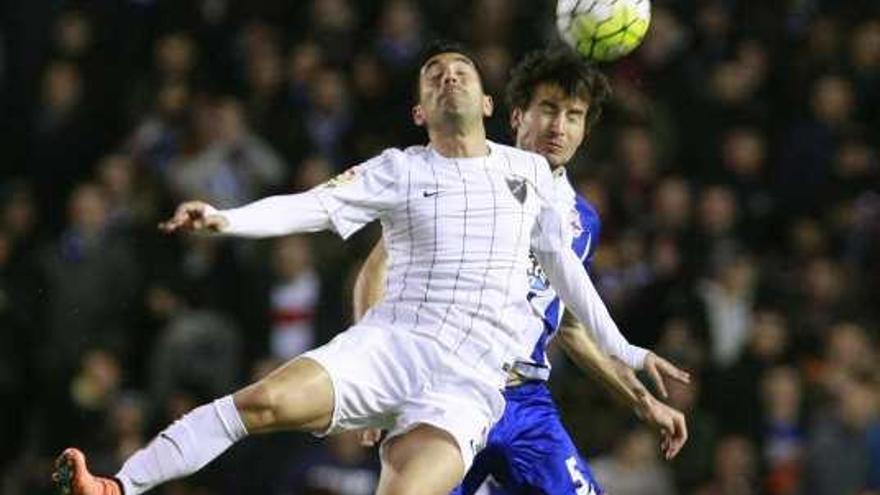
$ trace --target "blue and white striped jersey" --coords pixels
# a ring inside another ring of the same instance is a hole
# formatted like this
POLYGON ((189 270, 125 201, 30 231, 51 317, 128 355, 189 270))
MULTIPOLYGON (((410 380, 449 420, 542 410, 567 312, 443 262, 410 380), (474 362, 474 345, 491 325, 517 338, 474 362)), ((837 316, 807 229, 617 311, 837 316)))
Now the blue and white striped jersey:
MULTIPOLYGON (((543 322, 544 329, 534 346, 528 360, 522 360, 520 364, 527 364, 526 370, 533 369, 538 373, 526 371, 522 374, 529 378, 545 379, 549 377, 550 362, 547 356, 547 348, 559 329, 565 307, 555 290, 550 285, 547 277, 533 254, 531 258, 532 263, 528 271, 530 289, 527 297, 534 312, 543 322)), ((573 237, 571 247, 583 264, 584 269, 588 271, 593 256, 598 246, 601 224, 599 216, 594 207, 584 198, 577 194, 569 181, 564 168, 560 168, 554 171, 555 188, 558 212, 567 212, 573 237)))

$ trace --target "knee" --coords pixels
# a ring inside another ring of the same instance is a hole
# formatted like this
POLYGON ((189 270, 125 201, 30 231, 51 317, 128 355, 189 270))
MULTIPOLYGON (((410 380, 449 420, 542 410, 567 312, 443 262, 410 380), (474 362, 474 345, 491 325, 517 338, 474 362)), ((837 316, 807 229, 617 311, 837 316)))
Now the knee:
POLYGON ((282 430, 321 431, 328 427, 331 419, 334 400, 329 378, 318 365, 302 360, 295 361, 272 374, 234 394, 235 403, 249 432, 254 433, 282 430))
POLYGON ((280 395, 271 384, 261 380, 235 393, 233 397, 237 408, 248 431, 253 433, 272 430, 282 421, 283 415, 280 395))

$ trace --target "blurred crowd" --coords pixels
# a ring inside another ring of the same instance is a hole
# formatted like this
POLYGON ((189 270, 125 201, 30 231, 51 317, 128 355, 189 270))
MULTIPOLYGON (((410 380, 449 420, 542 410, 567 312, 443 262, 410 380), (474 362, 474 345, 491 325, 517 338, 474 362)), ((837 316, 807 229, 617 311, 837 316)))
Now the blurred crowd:
MULTIPOLYGON (((350 323, 351 279, 379 232, 374 225, 345 244, 330 234, 262 241, 160 236, 155 227, 180 200, 198 198, 225 208, 270 194, 304 190, 383 150, 427 141, 409 117, 418 51, 433 36, 461 39, 474 49, 484 68, 484 86, 500 106, 486 125, 492 140, 510 142, 502 91, 509 69, 525 52, 555 42, 553 0, 128 0, 112 2, 21 0, 0 5, 0 483, 3 495, 51 493, 49 464, 64 445, 83 446, 98 472, 110 472, 163 426, 198 403, 234 390, 303 351, 326 341, 350 323)), ((566 422, 603 484, 615 495, 862 494, 880 490, 880 112, 880 6, 874 1, 654 0, 649 36, 635 54, 605 68, 616 96, 570 169, 579 190, 598 207, 604 224, 593 276, 629 340, 655 350, 693 372, 694 384, 670 387, 668 402, 687 413, 691 440, 675 462, 661 461, 656 437, 559 354, 552 383, 566 422)), ((361 448, 352 434, 321 442, 297 433, 246 439, 195 478, 156 491, 165 495, 291 494, 372 494, 377 480, 376 451, 361 448)))

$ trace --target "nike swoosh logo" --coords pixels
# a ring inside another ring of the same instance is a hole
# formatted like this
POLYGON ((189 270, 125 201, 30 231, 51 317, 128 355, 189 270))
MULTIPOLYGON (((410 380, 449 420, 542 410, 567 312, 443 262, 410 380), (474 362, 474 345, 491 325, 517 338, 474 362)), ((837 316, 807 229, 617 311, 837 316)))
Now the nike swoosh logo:
POLYGON ((432 197, 437 195, 441 192, 439 191, 423 191, 423 197, 428 198, 428 197, 432 197))

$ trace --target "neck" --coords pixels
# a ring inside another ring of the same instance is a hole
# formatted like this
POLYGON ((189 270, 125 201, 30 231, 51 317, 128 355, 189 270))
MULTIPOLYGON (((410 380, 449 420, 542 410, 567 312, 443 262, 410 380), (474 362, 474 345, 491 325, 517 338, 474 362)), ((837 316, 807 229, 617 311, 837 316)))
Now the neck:
POLYGON ((457 129, 449 131, 442 129, 429 129, 428 133, 431 146, 441 155, 448 158, 462 158, 487 156, 489 152, 485 134, 485 130, 481 122, 475 128, 467 129, 457 129))

